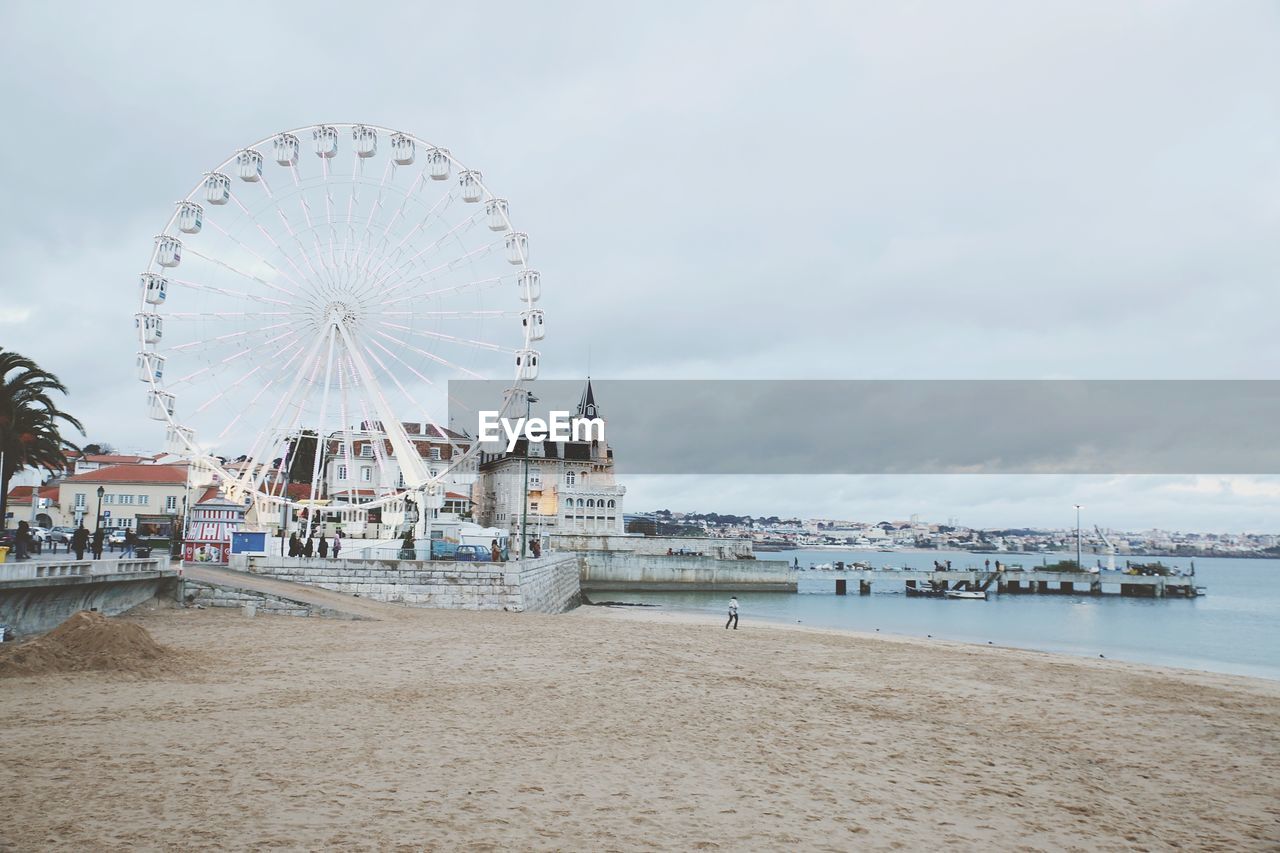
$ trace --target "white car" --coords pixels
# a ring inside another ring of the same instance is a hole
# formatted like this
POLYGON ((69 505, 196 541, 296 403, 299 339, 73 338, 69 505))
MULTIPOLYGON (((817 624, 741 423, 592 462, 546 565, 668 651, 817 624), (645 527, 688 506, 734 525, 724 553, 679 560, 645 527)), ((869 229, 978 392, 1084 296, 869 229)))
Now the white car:
POLYGON ((126 530, 121 528, 111 530, 107 537, 107 541, 109 545, 118 546, 123 546, 126 542, 126 530))
POLYGON ((51 529, 32 525, 30 528, 30 534, 33 539, 42 543, 47 542, 51 529))

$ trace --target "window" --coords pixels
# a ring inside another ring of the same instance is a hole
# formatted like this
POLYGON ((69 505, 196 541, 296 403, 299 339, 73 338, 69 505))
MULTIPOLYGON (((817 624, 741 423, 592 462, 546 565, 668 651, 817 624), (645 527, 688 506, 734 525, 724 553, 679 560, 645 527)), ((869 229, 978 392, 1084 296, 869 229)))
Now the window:
POLYGON ((374 454, 374 448, 372 444, 366 444, 361 447, 360 457, 365 458, 373 458, 374 454))
POLYGON ((102 501, 104 505, 110 505, 115 503, 116 496, 113 494, 107 494, 103 496, 102 501))
POLYGON ((615 501, 613 500, 609 500, 606 506, 610 509, 614 509, 615 507, 615 501))
POLYGON ((134 503, 134 495, 120 495, 120 504, 131 505, 134 503))
POLYGON ((86 493, 76 493, 75 496, 74 507, 77 509, 82 509, 86 508, 86 493))
POLYGON ((337 469, 337 476, 338 480, 343 481, 347 480, 348 475, 347 466, 345 465, 339 465, 337 469))
POLYGON ((539 507, 539 503, 535 501, 530 503, 529 508, 530 513, 538 513, 539 507))
POLYGON ((149 495, 137 495, 137 503, 141 505, 149 505, 149 495))
POLYGON ((587 502, 586 506, 589 508, 593 508, 595 507, 595 503, 594 499, 588 499, 587 502))
POLYGON ((437 461, 441 460, 441 449, 438 447, 432 447, 430 451, 430 460, 437 461))
POLYGON ((570 486, 574 486, 576 482, 576 474, 572 471, 566 472, 565 479, 566 485, 570 486))
POLYGON ((367 466, 361 466, 361 482, 371 482, 372 468, 367 466))
POLYGON ((403 472, 401 472, 398 477, 398 487, 402 488, 405 486, 405 482, 403 472))
POLYGON ((165 502, 165 510, 168 512, 176 511, 177 507, 177 496, 167 496, 165 502))

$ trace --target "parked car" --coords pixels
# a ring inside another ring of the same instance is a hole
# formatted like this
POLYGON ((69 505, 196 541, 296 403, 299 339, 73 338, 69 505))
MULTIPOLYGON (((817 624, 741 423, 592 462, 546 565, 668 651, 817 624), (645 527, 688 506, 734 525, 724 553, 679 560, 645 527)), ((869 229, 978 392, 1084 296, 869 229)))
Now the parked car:
POLYGON ((117 528, 110 531, 107 537, 107 543, 112 546, 123 546, 126 541, 126 530, 122 528, 117 528))
POLYGON ((491 554, 490 549, 479 545, 459 545, 454 555, 455 561, 491 562, 491 554))
POLYGON ((61 527, 53 527, 50 532, 50 537, 53 541, 64 544, 69 544, 72 540, 75 528, 69 527, 61 527))
POLYGON ((4 529, 0 531, 0 547, 6 547, 12 550, 15 546, 16 536, 16 529, 4 529))
POLYGON ((459 546, 455 543, 439 540, 432 540, 431 547, 431 560, 457 560, 456 553, 459 546))
POLYGON ((42 543, 47 541, 51 530, 48 528, 32 525, 30 528, 31 535, 34 540, 42 543))

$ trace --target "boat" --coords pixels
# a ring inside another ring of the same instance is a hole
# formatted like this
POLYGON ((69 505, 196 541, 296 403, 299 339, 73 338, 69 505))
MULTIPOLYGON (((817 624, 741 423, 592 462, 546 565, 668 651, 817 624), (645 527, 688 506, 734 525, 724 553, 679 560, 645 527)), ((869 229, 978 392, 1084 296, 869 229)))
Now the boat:
POLYGON ((918 597, 944 597, 945 591, 940 589, 936 589, 928 586, 924 587, 911 587, 909 586, 904 589, 907 596, 918 597))
POLYGON ((982 590, 957 590, 950 590, 946 592, 946 597, 954 599, 964 599, 987 600, 987 592, 982 590))

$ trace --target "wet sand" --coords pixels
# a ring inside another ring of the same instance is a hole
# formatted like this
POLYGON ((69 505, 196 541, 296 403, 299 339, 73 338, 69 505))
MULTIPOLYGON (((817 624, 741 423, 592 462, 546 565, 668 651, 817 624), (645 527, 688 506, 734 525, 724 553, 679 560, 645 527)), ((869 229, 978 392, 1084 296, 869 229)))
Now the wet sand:
POLYGON ((1275 849, 1280 843, 1280 683, 985 647, 743 624, 737 633, 689 616, 631 609, 584 608, 562 617, 389 609, 386 620, 355 622, 164 609, 129 617, 182 656, 184 666, 153 673, 72 673, 1 680, 0 849, 393 848, 554 849, 929 849, 944 845, 975 849, 1275 849))

